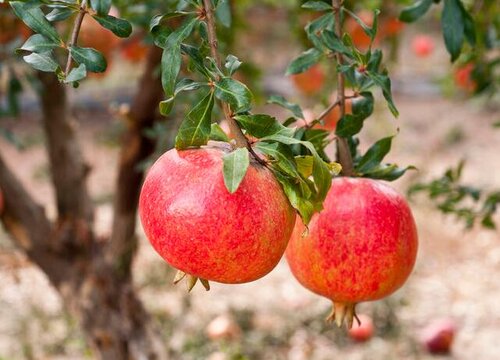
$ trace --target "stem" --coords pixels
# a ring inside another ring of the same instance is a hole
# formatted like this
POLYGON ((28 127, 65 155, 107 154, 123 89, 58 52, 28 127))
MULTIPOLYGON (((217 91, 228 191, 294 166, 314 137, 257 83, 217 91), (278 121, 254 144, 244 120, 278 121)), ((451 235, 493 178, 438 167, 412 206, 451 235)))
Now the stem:
MULTIPOLYGON (((231 133, 234 134, 237 147, 244 148, 246 147, 256 160, 263 165, 268 164, 256 154, 252 148, 250 143, 233 117, 232 111, 226 103, 222 102, 221 105, 230 129, 231 133)), ((211 55, 215 60, 218 67, 221 68, 221 61, 218 52, 218 44, 216 32, 215 20, 214 18, 211 0, 203 0, 205 14, 208 31, 208 36, 210 47, 211 55)))
MULTIPOLYGON (((68 45, 68 52, 70 47, 74 46, 77 42, 79 34, 84 17, 87 12, 86 8, 87 4, 87 0, 82 0, 79 12, 75 20, 73 30, 70 41, 68 45)), ((72 61, 71 55, 69 52, 68 55, 65 71, 65 74, 67 77, 71 69, 72 61)))
MULTIPOLYGON (((353 162, 348 144, 347 139, 338 136, 337 146, 338 160, 342 166, 342 174, 345 176, 350 176, 354 175, 353 162)), ((340 110, 340 118, 345 117, 345 81, 344 76, 339 70, 337 77, 338 78, 337 85, 337 93, 340 110)), ((335 23, 335 30, 338 37, 342 39, 343 32, 340 12, 343 0, 332 0, 332 5, 334 9, 335 23)), ((337 51, 336 56, 337 62, 339 66, 343 65, 344 61, 342 54, 337 51)))

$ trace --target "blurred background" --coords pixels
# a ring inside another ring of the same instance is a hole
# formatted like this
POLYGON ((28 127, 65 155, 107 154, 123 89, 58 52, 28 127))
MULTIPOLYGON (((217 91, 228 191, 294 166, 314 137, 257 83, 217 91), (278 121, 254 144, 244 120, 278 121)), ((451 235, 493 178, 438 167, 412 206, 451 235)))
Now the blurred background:
MULTIPOLYGON (((438 356, 451 359, 499 359, 497 342, 500 337, 500 231, 475 221, 457 211, 449 211, 447 215, 436 209, 436 202, 421 194, 410 197, 419 232, 420 250, 414 272, 405 286, 386 300, 358 305, 358 312, 373 319, 374 335, 366 341, 357 341, 324 320, 330 310, 330 302, 307 291, 293 278, 284 260, 267 277, 250 284, 230 286, 213 283, 210 293, 197 286, 189 296, 183 284, 172 286, 174 272, 153 250, 137 225, 139 244, 133 266, 133 284, 160 332, 170 358, 223 360, 236 359, 430 359, 435 357, 426 347, 434 334, 451 329, 451 353, 438 356)), ((393 95, 401 116, 395 120, 381 100, 361 134, 361 149, 365 151, 375 140, 398 133, 388 160, 403 165, 414 165, 418 168, 392 184, 403 194, 416 184, 428 184, 465 161, 459 183, 489 193, 500 190, 500 97, 498 91, 498 70, 490 63, 498 62, 499 7, 488 1, 474 2, 477 18, 497 45, 467 51, 452 65, 442 39, 439 8, 433 9, 416 23, 406 24, 396 20, 405 2, 367 1, 348 5, 369 23, 372 14, 368 9, 382 6, 377 45, 384 50, 384 61, 393 82, 393 95)), ((145 28, 150 14, 163 6, 152 1, 147 9, 133 2, 116 1, 115 8, 135 25, 131 38, 121 40, 93 23, 83 24, 81 41, 103 52, 109 60, 106 73, 91 76, 76 89, 68 87, 67 93, 83 154, 91 169, 87 182, 95 210, 96 236, 104 238, 110 235, 121 138, 125 131, 131 110, 140 79, 154 50, 145 28)), ((332 63, 321 63, 302 75, 293 77, 283 75, 290 60, 308 47, 303 28, 314 14, 300 8, 300 1, 259 1, 234 1, 232 30, 220 28, 221 52, 235 54, 245 63, 238 76, 256 93, 259 107, 285 121, 287 115, 278 107, 264 103, 270 95, 282 95, 302 105, 313 118, 325 108, 336 86, 332 63)), ((0 359, 90 359, 94 357, 76 320, 70 314, 44 273, 0 229, 0 359)), ((0 153, 38 203, 43 204, 50 219, 57 213, 45 146, 46 138, 41 122, 42 110, 32 73, 13 53, 26 36, 8 8, 0 8, 0 80, 1 128, 0 153)), ((175 131, 193 100, 188 94, 177 104, 172 114, 144 130, 143 136, 153 140, 156 151, 139 165, 146 169, 157 156, 172 146, 175 131)), ((357 23, 346 23, 346 27, 358 47, 367 46, 365 36, 357 23)), ((498 224, 500 217, 496 213, 491 220, 498 224)))

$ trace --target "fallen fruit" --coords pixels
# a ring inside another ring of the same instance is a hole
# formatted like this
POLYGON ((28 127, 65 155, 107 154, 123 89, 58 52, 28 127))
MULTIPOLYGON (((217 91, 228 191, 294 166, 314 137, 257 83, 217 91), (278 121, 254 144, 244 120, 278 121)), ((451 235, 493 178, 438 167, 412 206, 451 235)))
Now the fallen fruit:
POLYGON ((372 319, 368 315, 360 314, 358 317, 359 323, 356 321, 354 322, 352 327, 348 332, 349 337, 358 342, 363 342, 368 340, 373 337, 374 331, 374 327, 372 319))
POLYGON ((455 322, 451 319, 440 319, 433 322, 425 328, 422 332, 421 336, 421 340, 423 344, 429 353, 436 354, 446 354, 450 353, 454 338, 456 330, 455 322))
POLYGON ((225 283, 244 283, 258 279, 272 270, 281 258, 287 245, 295 223, 295 213, 279 184, 270 170, 252 161, 238 190, 231 195, 226 188, 223 178, 223 156, 231 150, 222 143, 214 143, 210 146, 180 151, 173 149, 161 156, 148 172, 141 192, 139 204, 139 214, 146 234, 153 247, 170 265, 187 274, 197 278, 225 283))
POLYGON ((402 286, 412 271, 416 257, 418 244, 416 227, 409 207, 404 198, 393 189, 382 182, 369 179, 340 177, 334 179, 321 212, 313 216, 307 231, 299 218, 286 251, 287 260, 292 272, 301 284, 310 290, 333 301, 334 305, 332 313, 328 320, 334 321, 340 326, 345 320, 350 329, 355 315, 355 306, 358 302, 375 300, 388 296, 402 286))
POLYGON ((238 339, 241 335, 241 329, 233 318, 232 316, 224 315, 220 315, 211 321, 208 325, 206 329, 206 334, 211 340, 232 339, 238 339))
POLYGON ((291 77, 293 82, 297 89, 305 94, 310 95, 319 92, 322 88, 325 82, 326 76, 324 71, 319 64, 315 64, 310 68, 302 73, 292 75, 291 77))
POLYGON ((411 46, 416 56, 421 57, 426 57, 430 55, 433 51, 435 46, 434 40, 430 36, 424 35, 418 35, 413 38, 411 46))

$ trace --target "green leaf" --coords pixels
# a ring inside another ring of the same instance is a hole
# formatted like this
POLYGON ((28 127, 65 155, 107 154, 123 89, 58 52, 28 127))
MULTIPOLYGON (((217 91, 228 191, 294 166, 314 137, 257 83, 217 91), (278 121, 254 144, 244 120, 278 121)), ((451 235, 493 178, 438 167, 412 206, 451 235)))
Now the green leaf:
POLYGON ((101 25, 105 28, 113 32, 117 37, 125 38, 129 37, 132 32, 132 26, 127 20, 121 19, 108 15, 94 15, 93 18, 101 25))
POLYGON ((102 54, 96 50, 92 48, 86 48, 75 46, 70 46, 69 50, 71 57, 79 64, 84 64, 88 71, 99 73, 99 72, 103 72, 107 69, 107 64, 106 60, 102 54))
POLYGON ((273 117, 268 115, 262 114, 258 114, 254 115, 238 115, 233 118, 246 130, 248 134, 258 138, 261 138, 279 133, 286 136, 292 136, 294 132, 294 129, 286 128, 273 117))
POLYGON ((476 44, 476 29, 475 25, 474 20, 471 15, 465 8, 461 1, 459 1, 458 5, 459 5, 463 16, 464 24, 464 33, 467 40, 471 46, 475 46, 476 44))
POLYGON ((67 19, 77 12, 77 10, 70 8, 56 8, 46 15, 45 14, 46 19, 50 22, 53 22, 62 21, 67 19))
POLYGON ((304 52, 291 62, 286 71, 286 75, 289 75, 301 73, 309 69, 320 60, 323 55, 324 54, 315 48, 312 48, 304 52))
POLYGON ((297 168, 302 177, 307 178, 308 178, 313 175, 313 170, 314 160, 313 156, 296 156, 295 160, 297 164, 297 168))
POLYGON ((86 68, 84 64, 81 64, 81 65, 75 68, 73 68, 63 82, 68 83, 77 82, 83 79, 87 76, 87 73, 86 68))
POLYGON ((164 50, 161 61, 161 78, 163 89, 166 95, 170 97, 175 96, 175 91, 177 78, 181 68, 182 59, 180 45, 176 45, 171 47, 164 50))
POLYGON ((42 35, 55 43, 62 44, 62 41, 59 36, 56 30, 49 22, 45 17, 45 15, 40 8, 36 7, 30 7, 30 4, 19 1, 14 1, 9 3, 17 17, 21 19, 26 25, 37 33, 42 35))
POLYGON ((395 164, 380 164, 362 176, 364 177, 381 180, 392 181, 399 179, 402 176, 409 170, 413 170, 417 169, 413 166, 409 166, 404 168, 400 168, 395 164))
POLYGON ((425 14, 429 9, 433 2, 433 0, 419 0, 412 5, 402 10, 402 11, 398 19, 404 22, 414 22, 425 14))
POLYGON ((24 61, 30 65, 37 70, 45 72, 54 72, 59 68, 59 64, 55 61, 50 53, 40 53, 42 54, 35 53, 31 54, 23 57, 24 61))
POLYGON ((366 154, 362 156, 358 163, 356 167, 356 171, 362 174, 368 172, 374 168, 379 165, 384 158, 389 152, 391 148, 393 136, 390 136, 377 141, 374 145, 370 147, 366 154))
POLYGON ((381 88, 383 95, 387 102, 389 108, 394 117, 399 117, 399 112, 396 107, 394 103, 392 98, 391 81, 389 77, 385 74, 381 74, 369 71, 365 72, 373 81, 377 86, 381 88))
POLYGON ((269 98, 268 103, 271 104, 275 104, 280 106, 288 110, 296 117, 300 119, 304 119, 305 117, 301 108, 298 104, 293 103, 289 102, 282 96, 281 96, 274 95, 269 98))
POLYGON ((179 28, 172 32, 164 39, 157 39, 157 46, 162 47, 160 48, 166 49, 171 48, 175 46, 179 46, 186 38, 190 36, 193 31, 195 26, 200 22, 196 17, 192 17, 187 19, 179 28))
POLYGON ((322 1, 308 1, 302 5, 302 8, 307 9, 318 11, 333 11, 333 7, 329 4, 322 1))
POLYGON ((40 34, 34 34, 23 44, 19 50, 30 51, 30 52, 41 53, 49 52, 55 48, 59 46, 59 44, 52 41, 40 34))
POLYGON ((217 141, 229 142, 230 140, 229 138, 222 128, 216 123, 212 123, 211 125, 210 140, 217 141))
POLYGON ((235 193, 243 180, 248 169, 250 161, 249 157, 249 153, 247 148, 239 148, 234 151, 228 154, 223 156, 223 170, 224 182, 228 191, 231 193, 235 193))
POLYGON ((331 185, 331 175, 328 167, 324 161, 321 158, 314 147, 310 142, 303 141, 283 135, 278 133, 278 134, 273 135, 260 139, 261 141, 270 142, 279 142, 288 145, 299 144, 305 146, 311 153, 314 158, 313 177, 317 192, 317 196, 320 201, 325 199, 329 189, 331 185))
POLYGON ((240 67, 242 63, 236 56, 232 55, 228 55, 225 62, 225 68, 228 70, 229 74, 229 75, 233 75, 240 67))
POLYGON ((157 15, 153 16, 150 22, 149 26, 149 30, 151 33, 155 33, 161 26, 163 21, 169 19, 186 15, 193 14, 192 12, 180 11, 174 11, 165 14, 157 15))
POLYGON ((160 102, 159 105, 159 110, 161 115, 165 116, 169 115, 173 108, 174 102, 174 97, 171 97, 167 99, 160 102))
POLYGON ((220 0, 217 5, 215 12, 216 17, 222 24, 224 26, 227 28, 231 28, 232 19, 231 8, 229 0, 220 0))
POLYGON ((175 86, 175 90, 174 92, 175 96, 184 91, 189 91, 196 90, 205 85, 205 86, 208 84, 199 83, 201 82, 196 82, 188 78, 182 78, 175 86))
POLYGON ((464 22, 464 17, 461 8, 460 0, 444 0, 444 5, 441 20, 441 24, 446 47, 451 56, 451 61, 454 62, 460 54, 464 38, 464 31, 465 27, 464 22))
POLYGON ((185 120, 182 123, 176 137, 175 147, 178 149, 185 149, 189 147, 198 147, 206 144, 209 139, 211 131, 211 124, 212 112, 214 104, 214 93, 210 91, 187 115, 185 120))
POLYGON ((336 135, 341 137, 346 138, 353 136, 360 132, 364 124, 364 120, 368 118, 373 112, 374 104, 374 100, 373 95, 369 92, 362 92, 360 97, 353 100, 352 105, 352 114, 345 114, 339 121, 336 127, 335 131, 336 135))
POLYGON ((112 2, 112 0, 90 0, 91 6, 99 15, 107 15, 109 12, 111 8, 112 2))
POLYGON ((239 113, 249 111, 253 100, 253 96, 249 89, 242 83, 238 81, 228 77, 224 77, 215 82, 215 96, 220 100, 229 104, 231 109, 234 113, 239 113))

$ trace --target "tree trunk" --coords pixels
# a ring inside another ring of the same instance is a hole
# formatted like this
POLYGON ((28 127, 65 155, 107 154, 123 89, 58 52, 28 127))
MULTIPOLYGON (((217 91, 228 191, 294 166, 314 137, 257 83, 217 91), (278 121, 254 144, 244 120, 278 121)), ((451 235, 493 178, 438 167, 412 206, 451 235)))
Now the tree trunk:
POLYGON ((133 286, 131 272, 131 261, 136 249, 135 228, 137 201, 143 173, 137 170, 137 165, 150 155, 155 147, 151 142, 143 137, 143 130, 153 124, 158 103, 161 95, 161 82, 154 74, 160 62, 162 52, 152 48, 148 57, 148 63, 133 104, 128 131, 124 139, 119 171, 119 179, 115 205, 116 212, 111 240, 95 238, 92 225, 93 211, 86 183, 89 167, 84 163, 74 124, 70 119, 65 88, 57 80, 54 74, 38 74, 43 87, 40 97, 42 103, 44 127, 58 212, 58 219, 53 223, 47 218, 42 207, 36 204, 0 156, 0 184, 5 200, 5 209, 1 215, 2 221, 15 243, 43 271, 60 294, 67 309, 79 322, 97 359, 167 359, 159 331, 154 327, 150 317, 146 312, 133 286), (120 257, 109 256, 114 253, 120 257))

